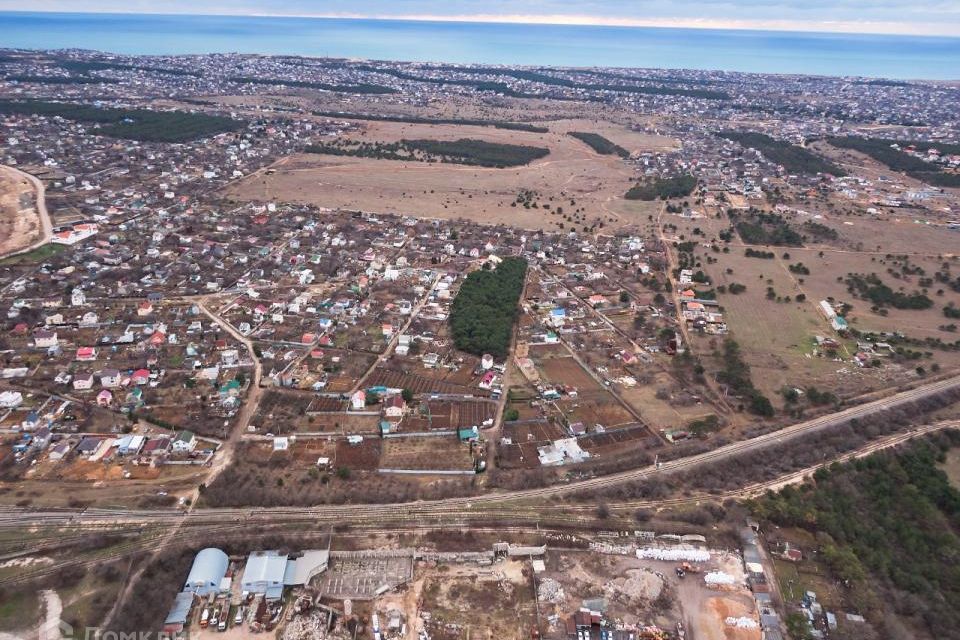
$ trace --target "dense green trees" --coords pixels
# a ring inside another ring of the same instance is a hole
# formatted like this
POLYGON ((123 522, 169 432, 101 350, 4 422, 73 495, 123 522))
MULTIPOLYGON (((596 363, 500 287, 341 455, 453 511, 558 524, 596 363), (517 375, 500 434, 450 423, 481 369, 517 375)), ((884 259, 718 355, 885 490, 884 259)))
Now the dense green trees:
POLYGON ((911 145, 922 151, 932 148, 938 149, 945 153, 960 153, 960 145, 943 144, 848 136, 846 137, 828 137, 828 142, 835 147, 854 150, 863 153, 884 164, 892 170, 906 173, 916 179, 924 181, 934 186, 955 188, 960 186, 960 174, 943 172, 939 167, 916 157, 907 154, 890 146, 897 143, 901 148, 911 145))
POLYGON ((59 60, 56 65, 65 70, 76 73, 84 74, 88 74, 93 71, 110 70, 131 70, 153 72, 167 75, 180 76, 200 77, 201 73, 197 71, 191 71, 180 69, 160 67, 149 65, 136 65, 117 62, 97 61, 59 60))
POLYGON ((779 246, 803 246, 803 237, 780 216, 776 214, 752 210, 743 215, 732 210, 728 212, 728 216, 745 244, 759 244, 779 246))
POLYGON ((53 85, 73 85, 96 84, 118 84, 120 80, 94 77, 78 77, 58 76, 36 75, 10 75, 5 77, 5 80, 26 83, 31 83, 53 85))
POLYGON ((452 305, 450 316, 451 329, 456 348, 477 355, 489 353, 499 358, 507 357, 513 326, 518 314, 518 302, 523 289, 527 263, 523 258, 508 257, 494 270, 483 269, 470 273, 462 285, 452 305))
POLYGON ((497 120, 465 119, 455 118, 434 118, 414 116, 400 116, 328 111, 314 111, 313 115, 324 117, 357 120, 421 124, 447 124, 465 126, 481 126, 509 130, 525 131, 536 133, 548 133, 548 128, 528 123, 513 122, 497 120))
POLYGON ((660 178, 655 178, 645 182, 637 183, 628 190, 624 197, 629 200, 652 201, 658 199, 676 198, 690 196, 697 183, 696 178, 688 173, 680 176, 660 178))
POLYGON ((798 488, 790 487, 756 501, 753 506, 756 515, 781 527, 798 527, 816 534, 819 554, 836 578, 844 582, 846 596, 883 630, 884 621, 893 612, 919 634, 911 637, 960 638, 960 568, 955 561, 960 555, 960 495, 938 465, 948 447, 960 445, 960 434, 950 431, 895 453, 885 452, 816 472, 814 481, 798 488))
POLYGON ((606 138, 598 134, 590 132, 581 132, 575 131, 569 133, 569 135, 583 142, 592 148, 596 153, 604 155, 618 155, 625 158, 629 156, 629 152, 625 149, 606 138))
POLYGON ((923 293, 916 291, 909 293, 894 290, 883 282, 876 274, 848 274, 845 282, 850 293, 873 303, 876 307, 881 308, 889 306, 899 309, 911 309, 920 310, 929 308, 933 305, 933 301, 923 293))
POLYGON ((462 138, 454 141, 432 140, 403 140, 402 144, 428 155, 441 158, 445 161, 461 164, 476 165, 488 167, 510 167, 524 165, 549 154, 549 149, 540 147, 494 143, 481 140, 462 138))
POLYGON ((765 158, 784 167, 788 173, 802 173, 809 174, 826 173, 836 176, 843 176, 847 173, 831 162, 801 147, 784 141, 778 140, 764 134, 753 132, 740 132, 727 130, 719 133, 721 137, 729 139, 738 143, 745 148, 752 148, 761 152, 765 158))
POLYGON ((727 339, 724 343, 721 357, 722 369, 718 372, 716 377, 718 381, 728 386, 734 394, 745 397, 747 403, 746 408, 752 413, 768 418, 774 414, 774 409, 770 400, 754 387, 750 374, 750 366, 742 359, 739 344, 732 339, 727 339))
POLYGON ((247 77, 229 77, 228 81, 244 84, 271 85, 280 85, 298 88, 316 89, 333 92, 357 94, 388 94, 397 93, 397 90, 386 86, 366 83, 347 85, 335 85, 327 83, 306 81, 299 81, 280 78, 270 79, 247 77))
POLYGON ((178 111, 155 111, 143 109, 132 109, 98 108, 85 104, 36 101, 0 100, 0 115, 13 114, 57 116, 76 121, 102 124, 97 130, 100 135, 151 142, 183 142, 211 135, 237 130, 247 126, 244 122, 225 117, 178 111))
POLYGON ((462 138, 454 141, 434 140, 403 140, 393 143, 371 143, 363 142, 352 144, 323 143, 306 146, 305 151, 311 153, 393 160, 436 161, 459 164, 501 168, 525 165, 550 153, 548 148, 487 142, 482 140, 462 138))

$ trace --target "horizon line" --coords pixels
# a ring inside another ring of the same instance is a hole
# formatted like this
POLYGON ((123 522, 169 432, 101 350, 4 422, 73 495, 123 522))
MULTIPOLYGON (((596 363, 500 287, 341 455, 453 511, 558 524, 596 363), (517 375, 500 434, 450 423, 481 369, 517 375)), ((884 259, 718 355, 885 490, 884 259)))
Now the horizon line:
POLYGON ((762 31, 827 34, 910 36, 959 39, 957 25, 930 25, 926 23, 917 23, 906 28, 904 24, 875 21, 811 21, 680 18, 655 18, 605 17, 576 14, 467 14, 451 15, 415 14, 293 13, 269 13, 257 12, 211 13, 180 11, 165 11, 61 10, 15 10, 1 9, 0 13, 117 15, 288 18, 395 21, 400 22, 421 22, 579 26, 634 28, 692 29, 740 31, 762 31))

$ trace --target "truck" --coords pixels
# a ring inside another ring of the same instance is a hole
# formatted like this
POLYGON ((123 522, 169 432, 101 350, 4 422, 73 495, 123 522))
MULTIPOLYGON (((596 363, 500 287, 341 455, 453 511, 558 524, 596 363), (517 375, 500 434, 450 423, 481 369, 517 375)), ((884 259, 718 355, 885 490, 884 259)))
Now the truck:
POLYGON ((201 629, 208 627, 209 621, 210 612, 209 608, 204 607, 201 613, 200 622, 201 629))

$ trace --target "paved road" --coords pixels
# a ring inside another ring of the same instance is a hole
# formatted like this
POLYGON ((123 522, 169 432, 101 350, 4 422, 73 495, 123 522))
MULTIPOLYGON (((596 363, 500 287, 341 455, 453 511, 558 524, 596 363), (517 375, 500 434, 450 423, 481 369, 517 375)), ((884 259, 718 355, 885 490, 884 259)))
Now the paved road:
POLYGON ((175 510, 107 510, 103 509, 38 511, 13 507, 0 510, 0 528, 21 528, 26 525, 76 525, 158 523, 181 524, 225 523, 232 521, 262 521, 273 522, 304 520, 319 523, 409 522, 432 518, 454 518, 481 512, 491 516, 498 514, 506 518, 513 514, 537 515, 547 499, 614 487, 663 475, 685 471, 733 457, 760 451, 840 426, 855 418, 868 416, 950 390, 960 389, 960 375, 917 387, 883 399, 853 407, 750 439, 729 444, 704 453, 641 468, 575 482, 525 490, 484 494, 479 496, 397 504, 324 505, 315 507, 217 508, 196 509, 186 512, 175 510))

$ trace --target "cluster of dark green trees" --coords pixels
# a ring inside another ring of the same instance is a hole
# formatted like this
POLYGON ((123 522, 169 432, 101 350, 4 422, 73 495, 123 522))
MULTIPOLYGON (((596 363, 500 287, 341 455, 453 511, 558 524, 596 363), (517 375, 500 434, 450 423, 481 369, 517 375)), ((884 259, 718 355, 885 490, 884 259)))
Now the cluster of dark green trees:
POLYGON ((447 124, 465 126, 480 126, 508 130, 524 131, 536 133, 547 133, 549 128, 526 123, 492 120, 448 118, 434 118, 414 116, 398 116, 356 113, 328 111, 314 111, 313 115, 324 117, 357 120, 436 125, 447 124))
POLYGON ((75 121, 101 124, 97 134, 113 137, 152 142, 182 142, 244 128, 247 123, 226 117, 177 111, 156 111, 141 109, 98 108, 84 104, 31 101, 0 100, 0 115, 11 114, 58 116, 75 121))
POLYGON ((201 77, 201 72, 148 65, 136 65, 117 62, 99 61, 88 61, 66 60, 61 59, 56 62, 58 67, 74 73, 87 74, 94 71, 111 70, 133 70, 153 72, 167 75, 180 76, 201 77))
POLYGON ((541 96, 518 91, 513 89, 505 83, 481 80, 446 78, 438 78, 417 75, 390 68, 367 65, 354 65, 349 68, 385 74, 403 80, 441 85, 465 86, 480 91, 492 91, 508 97, 523 98, 535 98, 541 96))
POLYGON ((775 139, 765 134, 753 132, 742 132, 728 130, 718 133, 722 137, 737 142, 743 147, 756 149, 762 153, 765 158, 784 167, 788 173, 799 173, 810 174, 825 173, 837 176, 843 176, 847 173, 833 163, 799 146, 783 141, 775 139))
POLYGON ((690 196, 697 184, 696 178, 688 173, 680 176, 670 177, 660 177, 636 184, 628 190, 624 197, 629 200, 652 201, 658 199, 669 199, 690 196))
POLYGON ((912 145, 923 152, 934 147, 944 153, 960 153, 960 145, 858 137, 848 136, 844 137, 828 137, 828 142, 835 147, 854 150, 865 154, 887 166, 892 170, 904 173, 935 186, 955 188, 960 186, 960 174, 944 172, 937 166, 893 148, 891 145, 898 144, 901 148, 912 145))
POLYGON ((749 244, 758 244, 778 246, 803 246, 803 237, 781 217, 777 215, 760 211, 751 211, 743 215, 731 209, 728 214, 743 242, 749 244))
POLYGON ((854 461, 817 470, 813 481, 798 487, 789 487, 755 501, 751 506, 758 517, 779 526, 804 529, 816 535, 817 554, 843 586, 848 602, 868 617, 884 638, 957 638, 960 627, 960 568, 955 561, 960 555, 960 494, 939 467, 949 449, 960 445, 960 433, 949 431, 895 452, 882 452, 854 461))
POLYGON ((484 269, 470 273, 462 285, 451 307, 450 324, 455 345, 460 350, 477 355, 489 353, 501 359, 508 354, 513 326, 518 315, 518 302, 523 289, 527 263, 523 258, 510 257, 504 259, 494 270, 484 269))
POLYGON ((120 80, 94 77, 43 76, 39 75, 9 75, 4 78, 8 81, 53 85, 76 85, 99 84, 118 84, 120 80))
POLYGON ((629 157, 629 152, 625 149, 606 138, 598 134, 590 132, 575 132, 569 132, 569 135, 583 142, 592 148, 596 153, 604 155, 617 155, 624 158, 629 157))
POLYGON ((753 414, 765 417, 770 417, 774 415, 774 407, 768 398, 755 388, 751 378, 749 365, 743 360, 738 343, 732 339, 727 339, 724 343, 721 355, 722 368, 717 374, 717 381, 727 385, 734 394, 745 398, 747 402, 746 407, 753 414))
MULTIPOLYGON (((636 94, 684 96, 705 99, 726 100, 731 98, 728 92, 706 89, 688 89, 670 86, 658 86, 654 84, 635 85, 603 83, 586 83, 550 75, 536 71, 482 67, 461 67, 449 65, 441 65, 429 68, 434 71, 468 73, 476 75, 502 76, 549 85, 591 91, 611 91, 636 94)), ((448 79, 420 76, 389 68, 378 67, 371 65, 355 65, 350 68, 383 73, 404 80, 442 84, 469 86, 481 91, 486 90, 494 91, 512 97, 539 97, 538 95, 516 91, 504 83, 469 79, 448 79)), ((607 78, 628 81, 635 81, 673 83, 683 82, 683 79, 631 78, 608 73, 607 78)))
POLYGON ((803 230, 815 239, 818 240, 830 240, 834 241, 839 239, 839 233, 833 228, 818 222, 810 221, 806 221, 802 226, 803 230))
POLYGON ((524 145, 515 145, 489 142, 481 140, 464 138, 453 141, 419 139, 415 140, 403 140, 393 143, 361 143, 354 145, 327 143, 310 145, 305 148, 306 152, 334 155, 396 160, 436 161, 450 163, 497 168, 511 167, 524 165, 549 154, 549 149, 524 145))
POLYGON ((363 94, 390 94, 397 93, 397 90, 387 86, 365 83, 346 85, 336 85, 320 82, 290 80, 281 78, 273 79, 265 79, 249 77, 228 77, 229 81, 242 84, 271 85, 280 85, 297 88, 316 89, 340 93, 363 94))
POLYGON ((909 309, 920 310, 929 308, 933 305, 933 301, 923 293, 916 291, 909 293, 894 290, 883 282, 877 274, 860 274, 850 273, 845 280, 850 293, 871 302, 878 308, 891 307, 898 309, 909 309))

